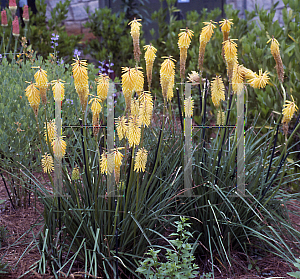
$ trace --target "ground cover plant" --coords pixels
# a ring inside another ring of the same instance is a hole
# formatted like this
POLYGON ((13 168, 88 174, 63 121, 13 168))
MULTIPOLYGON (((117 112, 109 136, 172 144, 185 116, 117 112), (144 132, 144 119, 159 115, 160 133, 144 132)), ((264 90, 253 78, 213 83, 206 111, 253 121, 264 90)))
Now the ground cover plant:
MULTIPOLYGON (((158 52, 154 43, 142 47, 140 40, 141 21, 135 18, 129 24, 133 47, 133 59, 128 66, 118 70, 122 72, 119 84, 110 80, 108 76, 101 73, 97 76, 98 69, 76 56, 72 65, 57 62, 56 43, 57 35, 53 33, 54 52, 45 60, 38 58, 19 60, 12 54, 1 61, 3 86, 10 94, 0 94, 0 105, 9 104, 12 109, 3 115, 0 128, 3 140, 17 138, 1 151, 1 171, 23 190, 34 191, 44 206, 44 228, 35 246, 39 249, 41 257, 28 272, 49 273, 56 277, 83 274, 107 278, 152 275, 156 271, 175 275, 169 263, 180 256, 181 247, 186 248, 184 256, 192 260, 190 243, 184 243, 183 239, 191 238, 195 258, 208 257, 210 264, 207 276, 214 276, 217 262, 233 277, 232 266, 237 260, 230 256, 234 248, 248 256, 259 240, 261 250, 270 250, 291 263, 297 259, 287 240, 299 243, 299 233, 288 221, 285 203, 292 198, 297 198, 299 194, 288 194, 282 187, 300 179, 291 169, 295 167, 297 155, 295 136, 300 124, 291 122, 298 109, 294 94, 288 94, 283 82, 284 68, 281 49, 275 36, 270 36, 270 46, 264 50, 270 52, 276 63, 276 70, 271 74, 263 68, 251 69, 239 52, 238 42, 231 30, 235 25, 233 20, 225 19, 217 23, 212 19, 205 22, 196 34, 187 24, 176 29, 178 52, 176 59, 167 51, 158 52), (245 192, 240 194, 236 178, 239 174, 237 159, 244 134, 236 126, 236 119, 244 109, 238 106, 246 88, 263 95, 270 86, 270 76, 277 80, 282 99, 280 108, 266 122, 247 120, 245 135, 245 192), (162 263, 154 262, 155 269, 140 268, 149 247, 160 247, 163 253, 155 252, 152 257, 160 256, 162 263), (207 50, 211 53, 214 46, 218 63, 224 70, 223 74, 209 67, 207 50), (36 178, 33 171, 39 165, 49 177, 47 185, 36 178), (184 234, 182 221, 188 217, 192 234, 184 234), (186 66, 186 59, 197 47, 197 59, 186 66), (180 239, 167 239, 176 235, 172 224, 176 223, 180 239), (162 57, 159 70, 155 71, 158 57, 162 57), (19 115, 25 115, 21 122, 17 122, 19 115), (200 46, 197 40, 200 32, 200 46), (193 65, 193 72, 187 71, 193 65), (9 129, 15 125, 16 131, 9 129), (75 264, 81 268, 74 270, 75 264), (23 136, 15 137, 16 132, 23 136), (288 238, 282 239, 284 233, 288 238)), ((18 193, 11 203, 17 206, 18 193)), ((14 193, 13 185, 10 194, 14 193)))

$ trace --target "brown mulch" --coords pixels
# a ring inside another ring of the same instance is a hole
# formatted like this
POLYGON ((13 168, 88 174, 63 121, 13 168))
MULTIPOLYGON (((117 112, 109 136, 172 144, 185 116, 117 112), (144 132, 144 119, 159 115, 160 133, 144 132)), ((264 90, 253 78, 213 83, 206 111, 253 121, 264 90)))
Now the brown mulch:
MULTIPOLYGON (((21 207, 14 210, 9 202, 1 177, 0 180, 0 199, 6 199, 5 203, 0 205, 0 226, 6 227, 9 233, 7 240, 0 249, 0 261, 3 256, 2 262, 8 263, 10 269, 10 273, 1 277, 0 278, 14 279, 24 274, 36 262, 40 259, 40 254, 36 245, 38 242, 38 233, 42 228, 42 218, 43 206, 31 196, 31 203, 30 207, 26 208, 21 207), (34 235, 36 242, 30 245, 31 250, 22 256, 25 250, 33 240, 34 235)), ((263 256, 255 256, 251 259, 253 266, 250 270, 248 269, 250 262, 246 255, 239 252, 232 252, 231 256, 233 260, 232 273, 227 272, 220 262, 220 266, 214 266, 215 274, 215 278, 234 278, 238 279, 265 278, 294 278, 286 275, 288 271, 296 270, 294 267, 280 258, 271 253, 264 254, 263 256)), ((288 207, 292 212, 289 217, 295 229, 300 229, 300 204, 296 200, 288 203, 288 207)), ((203 262, 198 259, 198 265, 210 270, 211 266, 210 258, 203 262)), ((33 274, 24 278, 55 278, 52 276, 42 276, 38 274, 33 274)), ((289 247, 295 246, 292 242, 289 247)))

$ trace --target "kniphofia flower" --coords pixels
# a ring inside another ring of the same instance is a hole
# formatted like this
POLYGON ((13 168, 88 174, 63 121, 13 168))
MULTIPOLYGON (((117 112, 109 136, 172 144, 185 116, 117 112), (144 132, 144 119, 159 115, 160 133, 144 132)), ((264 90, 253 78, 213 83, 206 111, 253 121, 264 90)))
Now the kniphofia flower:
POLYGON ((114 152, 114 166, 115 180, 117 185, 119 183, 120 175, 120 168, 122 164, 122 161, 123 155, 118 149, 117 147, 114 152))
POLYGON ((125 117, 123 116, 120 117, 116 120, 117 132, 119 139, 120 140, 121 140, 125 137, 126 137, 128 129, 128 125, 125 117))
POLYGON ((178 42, 178 46, 180 50, 180 75, 182 80, 184 79, 185 73, 185 67, 187 56, 187 49, 189 48, 193 34, 194 32, 192 31, 187 28, 185 29, 181 29, 182 33, 181 31, 178 35, 179 39, 178 42))
POLYGON ((82 109, 82 111, 85 111, 87 104, 88 97, 89 91, 88 84, 88 80, 87 65, 86 60, 72 59, 76 61, 72 65, 72 69, 74 80, 74 85, 79 97, 82 109))
POLYGON ((129 146, 131 147, 135 145, 139 145, 141 136, 141 130, 139 118, 138 116, 130 116, 128 126, 127 137, 129 142, 129 146))
POLYGON ((145 172, 147 160, 148 151, 144 148, 141 148, 137 151, 135 159, 134 171, 139 172, 145 172))
POLYGON ((217 125, 220 126, 225 125, 225 112, 224 112, 220 110, 218 110, 217 115, 217 125))
POLYGON ((61 160, 65 155, 66 151, 66 143, 63 139, 62 136, 58 136, 56 135, 54 140, 52 142, 53 154, 54 152, 55 157, 61 160))
POLYGON ((143 46, 146 51, 145 53, 146 69, 148 85, 148 88, 150 91, 152 79, 152 74, 153 64, 156 56, 155 52, 156 54, 157 49, 150 44, 150 45, 143 46))
POLYGON ((282 109, 283 116, 282 123, 289 123, 291 120, 295 112, 297 112, 298 108, 296 104, 295 103, 293 96, 291 96, 292 100, 293 101, 286 100, 284 106, 283 111, 282 109))
MULTIPOLYGON (((170 86, 173 91, 174 82, 175 70, 175 65, 174 60, 175 62, 177 61, 170 56, 168 57, 163 57, 161 58, 166 58, 162 64, 161 63, 160 76, 160 81, 162 89, 162 94, 165 99, 167 99, 168 95, 168 89, 170 86)), ((170 96, 170 91, 169 94, 170 96)))
POLYGON ((202 29, 199 40, 200 41, 199 52, 198 65, 199 69, 202 69, 203 62, 206 45, 209 41, 212 36, 213 32, 214 33, 213 29, 217 27, 212 23, 216 23, 212 21, 209 22, 204 22, 205 26, 202 29))
POLYGON ((228 39, 229 34, 231 27, 231 25, 233 25, 232 19, 223 19, 223 20, 219 22, 220 26, 221 26, 221 30, 223 34, 223 41, 229 40, 228 39))
POLYGON ((152 97, 150 92, 147 92, 145 91, 140 95, 139 100, 140 105, 139 108, 139 116, 140 124, 148 127, 150 125, 152 116, 153 108, 153 102, 152 97))
POLYGON ((232 79, 233 69, 235 64, 238 63, 237 52, 237 44, 231 39, 226 40, 228 41, 223 42, 224 55, 226 62, 227 70, 227 74, 230 81, 232 79))
POLYGON ((124 96, 126 105, 126 109, 129 109, 130 111, 131 102, 131 98, 135 88, 135 83, 134 71, 130 68, 126 67, 122 67, 122 73, 123 71, 122 78, 122 89, 124 96))
POLYGON ((41 160, 42 166, 44 173, 51 173, 54 169, 54 165, 52 156, 47 153, 46 153, 42 156, 41 160))
POLYGON ((49 142, 51 143, 55 138, 57 132, 57 128, 55 122, 55 120, 50 120, 52 121, 47 122, 47 126, 45 122, 44 129, 44 134, 46 142, 48 142, 48 136, 49 138, 49 142))
POLYGON ((284 74, 284 70, 282 60, 280 55, 279 44, 277 40, 272 35, 272 39, 271 39, 267 42, 268 44, 271 40, 271 45, 270 47, 271 53, 273 56, 276 63, 276 65, 275 67, 277 71, 278 78, 283 84, 284 74))
POLYGON ((142 67, 136 67, 131 70, 133 75, 134 89, 137 93, 139 96, 144 89, 144 77, 143 72, 139 69, 142 69, 142 67))
POLYGON ((137 63, 140 59, 140 55, 141 53, 139 45, 140 27, 141 25, 142 27, 141 23, 138 22, 142 20, 140 19, 133 18, 135 19, 130 22, 127 24, 131 26, 131 31, 130 33, 133 39, 134 53, 134 58, 136 61, 137 63))
POLYGON ((12 23, 13 29, 12 34, 13 32, 13 36, 17 38, 17 36, 18 38, 20 34, 19 27, 19 23, 18 16, 15 16, 15 18, 12 23))
POLYGON ((113 153, 109 153, 103 152, 101 156, 100 163, 100 169, 102 174, 111 174, 113 172, 114 168, 114 155, 113 153))
POLYGON ((29 16, 28 5, 24 5, 23 8, 23 14, 22 18, 23 16, 23 20, 25 23, 29 22, 29 16))
POLYGON ((101 101, 102 103, 107 97, 107 96, 109 88, 109 77, 105 74, 101 74, 100 72, 97 85, 97 95, 101 101))
POLYGON ((39 104, 40 102, 40 91, 37 89, 35 84, 33 83, 32 83, 25 89, 26 95, 31 106, 33 110, 36 117, 37 117, 39 104))
POLYGON ((6 10, 2 10, 4 11, 1 11, 1 26, 3 27, 7 27, 8 25, 7 17, 6 10))
POLYGON ((80 172, 78 166, 75 166, 72 171, 71 178, 74 182, 74 180, 79 180, 80 178, 80 172))
POLYGON ((16 0, 9 0, 9 9, 11 12, 13 17, 14 17, 16 12, 17 8, 16 0))
MULTIPOLYGON (((36 82, 36 86, 39 88, 40 92, 41 99, 43 104, 46 105, 47 101, 46 90, 47 92, 48 85, 47 72, 40 67, 36 67, 40 69, 35 73, 34 77, 36 82)), ((34 66, 33 68, 35 68, 34 66)))
POLYGON ((139 114, 139 100, 133 98, 131 101, 131 107, 130 114, 133 116, 138 116, 139 114))
POLYGON ((61 102, 64 98, 64 86, 63 82, 65 81, 59 79, 57 80, 53 80, 52 83, 53 84, 52 88, 54 99, 57 102, 61 102))
POLYGON ((225 98, 225 89, 223 81, 221 77, 219 76, 217 76, 212 80, 211 85, 211 93, 213 104, 217 107, 219 107, 220 104, 223 99, 224 102, 225 98))
POLYGON ((93 116, 92 116, 93 134, 96 138, 98 136, 99 128, 99 115, 102 109, 100 102, 100 99, 97 97, 93 98, 89 101, 89 104, 92 103, 91 108, 93 116))
POLYGON ((194 100, 190 97, 186 99, 185 98, 184 103, 185 117, 191 117, 193 116, 194 100))
POLYGON ((235 64, 233 69, 232 82, 232 88, 234 92, 234 93, 239 94, 242 92, 244 86, 243 83, 244 79, 243 72, 243 66, 241 66, 236 63, 235 64))
POLYGON ((269 78, 268 73, 266 70, 263 74, 262 72, 262 68, 260 71, 259 69, 259 75, 256 74, 256 77, 252 79, 249 80, 250 85, 254 88, 259 88, 257 89, 264 88, 269 82, 269 78))
POLYGON ((200 76, 198 72, 194 71, 192 71, 192 72, 188 74, 188 81, 192 83, 192 85, 199 84, 200 82, 200 76))

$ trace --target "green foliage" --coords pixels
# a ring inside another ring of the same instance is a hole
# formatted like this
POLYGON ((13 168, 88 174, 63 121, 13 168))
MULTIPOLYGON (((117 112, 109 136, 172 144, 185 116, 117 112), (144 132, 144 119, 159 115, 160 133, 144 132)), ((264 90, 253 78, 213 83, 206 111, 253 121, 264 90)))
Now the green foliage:
POLYGON ((6 243, 9 236, 9 233, 6 227, 0 226, 0 248, 6 243))
POLYGON ((195 278, 198 272, 197 271, 199 267, 193 262, 195 258, 193 254, 194 247, 189 243, 188 244, 189 238, 193 235, 186 229, 190 227, 190 224, 185 222, 189 219, 180 216, 180 221, 175 221, 177 232, 170 234, 170 238, 173 236, 177 238, 169 240, 169 242, 172 246, 174 250, 166 247, 166 255, 165 253, 166 262, 159 262, 158 255, 161 250, 156 250, 156 251, 151 248, 148 253, 145 253, 150 256, 143 261, 140 261, 140 267, 135 271, 143 274, 147 278, 153 279, 156 278, 182 278, 186 279, 195 278))
POLYGON ((48 21, 46 18, 46 7, 45 0, 36 0, 37 13, 30 16, 30 29, 29 33, 28 38, 34 50, 36 51, 45 58, 49 55, 48 54, 53 52, 53 49, 51 47, 51 41, 52 33, 58 34, 59 36, 57 51, 59 51, 59 56, 65 59, 70 61, 73 57, 73 52, 78 42, 82 39, 82 35, 68 35, 66 31, 63 22, 67 17, 68 10, 71 0, 61 1, 56 5, 51 12, 51 17, 48 21))
POLYGON ((96 9, 95 12, 90 14, 89 19, 85 26, 86 27, 91 29, 91 31, 96 38, 88 42, 87 48, 86 52, 93 56, 98 61, 111 60, 114 64, 113 69, 119 78, 121 74, 121 67, 129 64, 134 67, 132 41, 129 35, 128 21, 125 17, 125 13, 112 13, 111 9, 107 8, 96 9))
MULTIPOLYGON (((295 271, 297 272, 288 272, 287 275, 292 276, 294 278, 300 278, 300 271, 295 271)), ((295 261, 294 266, 300 270, 300 259, 296 259, 296 263, 295 261)))

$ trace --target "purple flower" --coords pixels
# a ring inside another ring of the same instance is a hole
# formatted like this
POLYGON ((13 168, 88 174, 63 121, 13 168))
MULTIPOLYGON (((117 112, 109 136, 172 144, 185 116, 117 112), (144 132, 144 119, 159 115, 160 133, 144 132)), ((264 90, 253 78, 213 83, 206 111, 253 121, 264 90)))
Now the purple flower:
POLYGON ((51 40, 56 41, 59 39, 59 35, 57 35, 54 33, 52 33, 53 38, 52 36, 51 39, 51 40))
POLYGON ((108 69, 107 72, 109 73, 113 73, 114 71, 110 69, 108 69))
POLYGON ((73 100, 71 99, 66 99, 66 103, 74 105, 73 104, 73 100))
POLYGON ((74 55, 73 55, 76 59, 76 57, 81 55, 81 52, 77 49, 74 50, 74 55))
POLYGON ((2 59, 2 55, 0 53, 0 59, 2 59))

